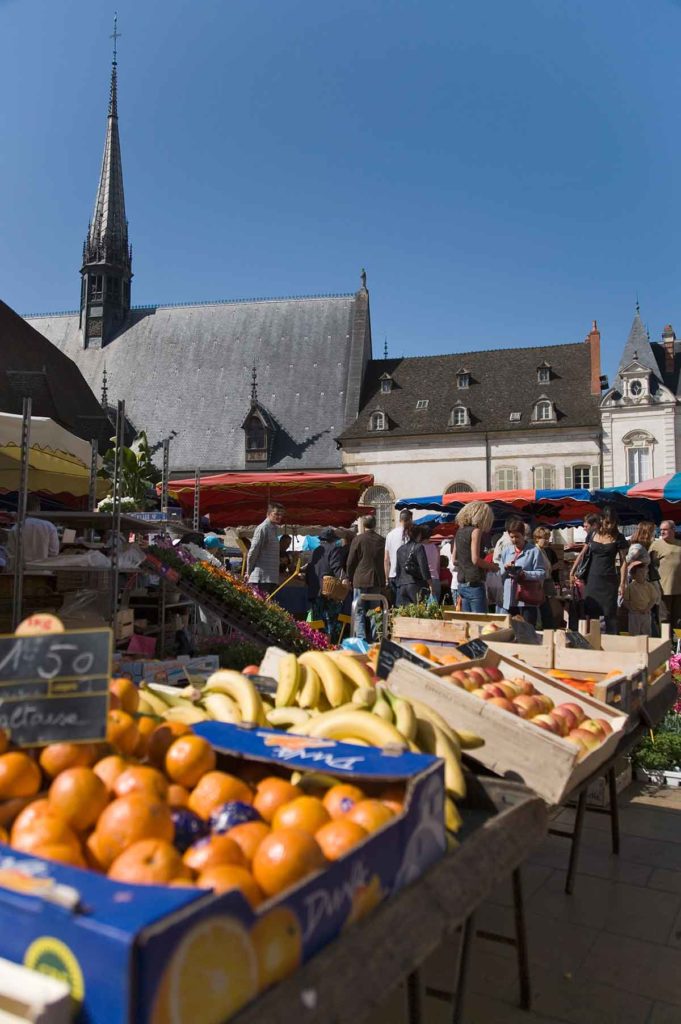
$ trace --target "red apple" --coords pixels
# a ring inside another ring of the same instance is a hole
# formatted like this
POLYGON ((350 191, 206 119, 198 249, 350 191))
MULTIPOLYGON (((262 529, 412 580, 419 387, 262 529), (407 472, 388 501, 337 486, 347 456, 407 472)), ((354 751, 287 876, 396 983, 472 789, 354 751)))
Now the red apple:
POLYGON ((492 697, 506 698, 506 694, 500 683, 487 683, 481 688, 492 697))
POLYGON ((562 717, 566 723, 568 732, 575 728, 577 728, 579 724, 579 719, 568 706, 562 704, 553 709, 552 714, 562 717))
POLYGON ((520 694, 527 695, 534 695, 536 692, 534 685, 528 680, 521 677, 516 677, 510 681, 513 685, 517 685, 520 689, 519 690, 520 694))
POLYGON ((577 760, 581 760, 589 752, 589 748, 583 738, 573 734, 579 730, 575 730, 564 737, 565 741, 570 743, 578 748, 578 755, 577 760))
POLYGON ((555 710, 548 715, 556 722, 558 728, 557 729, 558 734, 564 737, 569 733, 570 729, 568 725, 567 719, 563 716, 556 714, 555 710))
POLYGON ((538 714, 531 719, 532 724, 534 724, 546 730, 555 734, 559 734, 559 725, 555 718, 554 718, 549 714, 538 714))
POLYGON ((470 691, 472 695, 480 699, 485 700, 489 700, 493 695, 490 694, 482 688, 478 688, 470 691))
POLYGON ((488 681, 486 673, 479 669, 467 669, 469 670, 464 670, 469 679, 474 682, 476 687, 485 685, 488 681))
POLYGON ((583 730, 581 727, 571 731, 569 735, 570 737, 578 739, 584 743, 588 751, 596 749, 601 744, 601 738, 588 730, 583 730))
POLYGON ((458 679, 453 674, 449 676, 451 683, 458 688, 465 689, 464 683, 459 679, 458 679))
POLYGON ((466 685, 468 681, 468 678, 466 673, 460 670, 456 670, 458 671, 454 671, 450 674, 450 678, 458 685, 463 688, 467 688, 466 685))
POLYGON ((485 666, 485 671, 487 672, 488 678, 492 681, 499 681, 503 679, 503 674, 498 667, 494 666, 485 666))
POLYGON ((489 704, 494 705, 507 711, 513 714, 519 713, 513 703, 508 699, 501 697, 491 697, 488 702, 489 704))
POLYGON ((532 695, 519 695, 513 699, 513 703, 518 709, 520 716, 526 718, 531 718, 535 715, 543 711, 543 707, 541 703, 536 700, 536 696, 532 695))
POLYGON ((586 716, 582 708, 578 705, 574 703, 564 703, 560 705, 560 706, 571 711, 574 715, 579 723, 580 723, 584 720, 586 716))
POLYGON ((593 721, 600 725, 606 736, 612 734, 613 729, 609 721, 604 719, 598 718, 600 719, 593 719, 593 721))
POLYGON ((586 731, 590 732, 598 738, 601 743, 605 739, 606 735, 605 731, 599 721, 591 719, 587 719, 578 726, 580 731, 586 731))

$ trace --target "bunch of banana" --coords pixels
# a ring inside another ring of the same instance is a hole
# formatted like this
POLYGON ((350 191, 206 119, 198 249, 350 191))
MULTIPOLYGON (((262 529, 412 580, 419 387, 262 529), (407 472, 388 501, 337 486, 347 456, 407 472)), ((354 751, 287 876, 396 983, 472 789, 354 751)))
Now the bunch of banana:
POLYGON ((144 683, 140 684, 140 712, 158 715, 166 720, 177 721, 190 725, 210 719, 235 724, 245 723, 266 726, 265 708, 257 690, 249 678, 236 671, 222 670, 212 673, 201 690, 192 684, 182 689, 158 684, 144 683))

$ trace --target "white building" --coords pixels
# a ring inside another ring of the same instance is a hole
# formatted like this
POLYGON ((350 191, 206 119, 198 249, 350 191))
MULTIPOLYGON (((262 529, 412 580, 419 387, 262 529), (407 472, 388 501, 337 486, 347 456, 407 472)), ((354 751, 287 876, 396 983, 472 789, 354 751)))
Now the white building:
POLYGON ((599 410, 601 392, 600 335, 595 322, 585 342, 536 348, 504 349, 451 355, 370 361, 367 371, 358 419, 340 435, 344 468, 349 472, 371 472, 376 482, 364 499, 377 508, 379 531, 383 533, 394 523, 394 502, 400 498, 442 494, 446 492, 601 486, 601 428, 599 410))
POLYGON ((661 342, 651 342, 640 316, 638 305, 613 386, 604 393, 601 403, 603 438, 603 486, 632 485, 643 480, 676 472, 681 450, 681 422, 678 413, 679 370, 681 366, 681 347, 670 324, 663 329, 661 342))

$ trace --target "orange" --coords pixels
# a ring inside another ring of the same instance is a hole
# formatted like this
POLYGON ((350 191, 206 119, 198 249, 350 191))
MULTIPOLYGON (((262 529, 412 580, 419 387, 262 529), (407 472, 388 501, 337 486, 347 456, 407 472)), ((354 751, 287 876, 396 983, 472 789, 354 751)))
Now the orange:
POLYGON ((128 767, 128 763, 124 758, 117 754, 113 754, 102 758, 93 766, 93 770, 102 781, 109 792, 113 792, 115 783, 118 778, 128 767))
POLYGON ((220 834, 211 836, 194 844, 184 854, 183 861, 186 866, 197 872, 201 872, 206 869, 221 864, 231 864, 243 867, 248 863, 239 844, 228 836, 220 834))
POLYGON ((76 849, 69 843, 64 843, 52 842, 34 847, 31 851, 32 856, 44 859, 52 860, 64 863, 73 866, 81 868, 88 867, 81 851, 76 849))
POLYGON ((199 876, 196 883, 198 887, 212 889, 217 893, 223 893, 235 889, 240 890, 251 907, 255 909, 264 899, 263 893, 250 872, 245 868, 229 864, 221 864, 206 869, 199 876))
POLYGON ((275 829, 286 828, 301 829, 312 834, 329 821, 330 817, 321 800, 313 796, 298 796, 296 799, 278 809, 274 815, 271 826, 275 829))
POLYGON ((31 828, 24 829, 15 836, 13 834, 11 845, 16 849, 31 854, 36 848, 54 844, 70 846, 76 857, 81 851, 81 845, 75 833, 65 820, 55 815, 46 814, 37 819, 31 828))
POLYGON ((417 643, 412 645, 412 650, 417 654, 429 659, 431 658, 431 654, 430 650, 428 646, 422 643, 417 643))
POLYGON ((331 818, 337 818, 346 814, 354 804, 365 799, 367 795, 358 787, 351 784, 338 784, 328 789, 323 798, 323 804, 331 818))
POLYGON ((320 846, 310 833, 294 828, 283 828, 272 831, 261 843, 254 856, 252 866, 253 875, 260 888, 270 897, 292 886, 308 875, 323 868, 326 862, 320 846))
POLYGON ((148 743, 151 735, 158 726, 158 719, 152 716, 143 714, 138 716, 135 720, 138 730, 139 736, 136 747, 133 752, 134 756, 141 759, 147 756, 148 743))
POLYGON ((45 815, 50 813, 49 802, 46 797, 30 802, 15 818, 11 831, 12 843, 15 837, 19 835, 22 831, 30 830, 36 821, 45 815))
POLYGON ((238 844, 249 866, 252 862, 255 852, 262 841, 270 832, 269 826, 264 822, 255 822, 248 822, 235 826, 227 832, 227 837, 231 839, 238 844))
POLYGON ((88 836, 85 845, 85 857, 87 866, 93 870, 105 873, 107 869, 105 865, 103 852, 102 852, 100 839, 95 831, 88 836))
POLYGON ((172 887, 187 887, 196 888, 196 882, 186 877, 178 877, 171 880, 168 885, 172 887))
POLYGON ((93 744, 56 743, 46 746, 40 753, 39 762, 42 769, 50 777, 54 777, 67 768, 82 766, 90 767, 94 762, 96 751, 93 744))
POLYGON ((127 756, 131 755, 135 749, 139 738, 139 732, 135 721, 128 712, 119 709, 109 710, 106 738, 109 743, 120 753, 127 756))
POLYGON ((331 821, 318 830, 315 837, 327 860, 336 861, 369 835, 365 828, 346 818, 342 817, 331 821))
POLYGON ((167 884, 172 880, 182 876, 189 877, 189 872, 184 866, 179 854, 170 842, 154 838, 140 840, 132 844, 115 859, 107 873, 111 879, 122 882, 140 884, 167 884))
POLYGON ((106 807, 100 816, 94 834, 97 838, 92 848, 107 870, 118 855, 135 842, 141 839, 154 838, 172 842, 174 835, 174 827, 169 807, 164 803, 150 799, 148 795, 141 793, 132 793, 116 799, 106 807))
POLYGON ((392 810, 396 814, 400 814, 404 808, 404 786, 399 783, 395 783, 388 786, 381 790, 379 797, 380 801, 392 810))
POLYGON ((214 770, 216 763, 216 754, 206 739, 190 733, 177 738, 170 746, 165 756, 165 770, 172 781, 191 788, 197 784, 203 775, 214 770))
POLYGON ((151 798, 162 800, 166 799, 168 790, 168 783, 162 773, 153 767, 142 765, 129 765, 114 781, 113 791, 116 797, 120 797, 132 792, 140 792, 146 794, 151 798))
POLYGON ((147 750, 147 757, 157 768, 163 768, 167 751, 175 739, 190 732, 190 726, 177 722, 166 722, 157 724, 148 739, 147 750))
POLYGON ((171 808, 187 808, 190 794, 186 788, 175 783, 168 785, 167 798, 167 802, 171 808))
POLYGON ((376 831, 394 817, 394 811, 380 800, 372 799, 367 799, 354 805, 346 816, 369 832, 376 831))
POLYGON ((301 795, 301 791, 287 780, 274 776, 270 776, 261 780, 256 787, 256 794, 252 804, 266 822, 271 822, 278 808, 292 801, 301 795))
POLYGON ((34 796, 40 790, 41 782, 41 773, 37 763, 25 753, 17 751, 11 751, 0 755, 0 799, 34 796))
POLYGON ((298 969, 302 960, 302 931, 297 917, 290 908, 280 905, 257 919, 250 932, 251 941, 255 950, 258 964, 259 992, 287 977, 298 969))
MULTIPOLYGON (((208 819, 213 811, 227 801, 240 801, 250 804, 253 799, 253 794, 249 787, 238 778, 226 772, 209 770, 197 782, 188 802, 189 809, 204 819, 208 819)), ((178 743, 185 742, 179 739, 178 743)))
POLYGON ((111 709, 120 709, 131 714, 138 710, 139 702, 139 696, 137 688, 130 678, 124 677, 110 679, 109 688, 110 699, 109 702, 111 709))
POLYGON ((9 835, 6 828, 0 826, 0 843, 9 844, 9 835))
POLYGON ((93 826, 108 803, 109 795, 105 785, 90 767, 74 767, 61 772, 52 783, 48 792, 50 812, 60 816, 78 832, 93 826))

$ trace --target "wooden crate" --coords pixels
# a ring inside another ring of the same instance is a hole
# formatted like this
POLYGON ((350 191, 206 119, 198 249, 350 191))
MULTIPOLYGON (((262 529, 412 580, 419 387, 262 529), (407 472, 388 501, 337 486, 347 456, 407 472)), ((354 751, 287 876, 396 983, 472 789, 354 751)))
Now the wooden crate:
POLYGON ((483 737, 486 745, 470 752, 470 756, 495 773, 508 779, 522 782, 534 790, 549 804, 560 804, 574 787, 595 772, 614 752, 627 721, 627 716, 589 696, 575 693, 532 666, 489 650, 484 659, 468 662, 469 667, 494 664, 509 678, 522 677, 531 681, 538 691, 551 697, 554 703, 578 703, 589 716, 608 719, 614 731, 600 746, 579 760, 577 748, 563 739, 485 701, 481 700, 442 677, 452 671, 450 666, 428 671, 405 661, 397 662, 387 681, 396 694, 422 700, 438 711, 452 727, 469 730, 483 737))
POLYGON ((501 655, 519 660, 535 667, 545 669, 553 668, 554 662, 554 630, 545 630, 542 635, 543 639, 542 645, 512 642, 498 639, 496 635, 484 638, 491 649, 501 655))
MULTIPOLYGON (((650 700, 666 686, 670 679, 667 663, 672 652, 670 640, 666 637, 660 638, 636 636, 601 634, 597 623, 592 622, 589 630, 585 635, 594 649, 568 648, 564 646, 565 635, 559 632, 555 634, 554 668, 580 671, 589 675, 609 672, 616 668, 621 668, 625 674, 632 677, 631 693, 623 695, 626 699, 636 701, 637 690, 643 687, 643 699, 650 700), (638 678, 641 664, 645 667, 645 679, 642 684, 638 678)), ((605 695, 616 693, 618 689, 607 680, 598 684, 594 694, 612 703, 605 695)))
POLYGON ((509 616, 488 616, 463 613, 446 613, 446 619, 422 619, 396 615, 393 619, 391 634, 393 639, 400 641, 404 639, 422 641, 430 645, 432 643, 457 645, 482 635, 487 639, 487 632, 491 625, 498 627, 493 634, 500 639, 511 639, 513 634, 509 626, 509 616))

